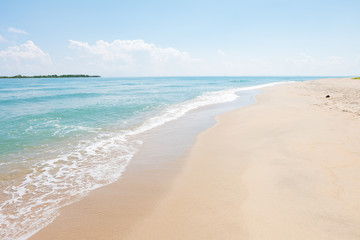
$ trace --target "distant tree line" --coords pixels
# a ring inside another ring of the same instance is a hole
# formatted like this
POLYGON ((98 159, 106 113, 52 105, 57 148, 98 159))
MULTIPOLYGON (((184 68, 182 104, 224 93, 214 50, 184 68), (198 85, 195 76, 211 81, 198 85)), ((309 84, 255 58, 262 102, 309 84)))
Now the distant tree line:
POLYGON ((98 75, 93 75, 75 74, 71 74, 69 75, 44 75, 26 76, 21 75, 9 76, 0 76, 0 78, 78 78, 95 77, 102 77, 98 75))

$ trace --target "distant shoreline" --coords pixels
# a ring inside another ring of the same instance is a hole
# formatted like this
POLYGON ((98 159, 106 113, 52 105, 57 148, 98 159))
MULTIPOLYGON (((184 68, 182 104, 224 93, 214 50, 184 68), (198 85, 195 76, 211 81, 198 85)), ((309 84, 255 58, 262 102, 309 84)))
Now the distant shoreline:
POLYGON ((78 78, 95 77, 102 77, 98 75, 88 75, 80 74, 76 74, 74 75, 44 75, 26 76, 21 75, 9 76, 0 76, 0 78, 78 78))

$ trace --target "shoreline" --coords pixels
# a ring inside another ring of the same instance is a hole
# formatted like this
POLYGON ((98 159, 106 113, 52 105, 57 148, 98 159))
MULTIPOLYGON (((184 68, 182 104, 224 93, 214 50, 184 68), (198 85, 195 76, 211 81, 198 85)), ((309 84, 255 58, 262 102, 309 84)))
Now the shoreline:
MULTIPOLYGON (((263 87, 265 79, 248 79, 246 83, 235 81, 231 78, 215 78, 193 79, 187 77, 170 79, 143 79, 139 80, 105 79, 101 82, 95 81, 85 89, 100 93, 99 101, 106 100, 103 108, 97 104, 93 95, 85 98, 92 107, 85 106, 81 107, 83 101, 70 101, 74 96, 59 94, 69 91, 82 90, 81 81, 69 81, 69 85, 62 87, 60 82, 54 83, 40 79, 14 86, 10 91, 14 91, 18 88, 24 88, 27 93, 31 92, 32 87, 25 86, 33 84, 46 92, 47 87, 41 85, 60 86, 55 92, 54 104, 48 107, 52 108, 60 115, 65 114, 63 118, 57 119, 50 113, 50 119, 36 115, 29 115, 29 111, 21 114, 19 121, 14 126, 10 120, 16 112, 17 107, 12 110, 6 107, 8 111, 9 118, 5 117, 5 126, 10 125, 10 133, 13 127, 18 126, 14 139, 4 137, 8 153, 17 152, 12 156, 6 157, 6 150, 1 161, 1 166, 7 166, 1 169, 2 177, 7 179, 1 186, 4 191, 1 197, 1 210, 6 214, 0 214, 3 221, 0 235, 4 238, 11 239, 18 237, 25 238, 33 234, 55 219, 60 208, 70 204, 86 195, 96 188, 112 183, 119 178, 135 153, 140 149, 142 144, 137 137, 150 130, 155 129, 159 126, 187 116, 192 110, 197 109, 201 112, 211 110, 217 103, 232 102, 238 98, 238 91, 242 92, 263 87), (142 83, 149 84, 149 89, 145 90, 151 95, 134 94, 135 100, 130 102, 129 109, 131 114, 127 113, 127 101, 116 101, 125 97, 133 98, 131 92, 136 93, 142 92, 142 83), (26 148, 22 151, 16 152, 22 145, 10 144, 16 138, 25 146, 27 141, 31 142, 36 148, 26 148), (89 119, 86 112, 93 108, 99 110, 89 119), (175 86, 192 90, 187 93, 178 90, 175 86), (121 93, 120 89, 127 86, 132 90, 121 93), (44 136, 40 137, 39 132, 46 125, 44 136), (25 121, 27 115, 36 122, 25 121), (139 113, 136 109, 141 106, 146 106, 139 113), (11 163, 21 160, 19 167, 11 163), (89 123, 94 123, 93 127, 87 128, 89 123), (99 90, 92 89, 99 84, 99 90), (108 121, 115 117, 118 121, 108 121), (69 124, 72 122, 77 123, 84 121, 80 124, 69 124), (172 89, 169 98, 168 89, 172 89), (107 100, 109 94, 114 97, 107 100), (169 99, 174 104, 167 104, 169 99), (161 103, 162 96, 166 102, 161 103), (60 106, 64 106, 59 110, 55 110, 60 106), (121 113, 126 113, 124 119, 121 113), (29 131, 29 134, 20 134, 29 131)), ((33 106, 46 107, 48 98, 44 94, 40 94, 43 103, 35 103, 33 106)), ((20 109, 27 101, 21 101, 14 104, 20 109)), ((32 102, 33 97, 25 98, 32 102)), ((185 127, 185 132, 192 131, 185 127)), ((163 142, 167 143, 168 135, 163 142)), ((75 94, 76 98, 83 96, 75 94)), ((185 139, 184 143, 189 144, 185 139)))
POLYGON ((335 196, 340 196, 344 193, 332 189, 327 180, 346 186, 346 200, 358 209, 359 197, 355 190, 360 184, 353 172, 343 182, 324 173, 319 174, 318 168, 309 163, 308 158, 314 160, 307 145, 309 141, 320 141, 320 148, 315 152, 322 162, 316 164, 336 163, 331 154, 325 153, 327 159, 321 159, 325 151, 336 151, 333 155, 341 158, 344 151, 351 156, 356 168, 360 166, 355 141, 359 139, 358 131, 350 131, 356 127, 360 127, 351 114, 350 107, 345 104, 347 113, 332 109, 321 106, 323 99, 313 94, 319 86, 311 89, 311 82, 304 82, 266 88, 265 93, 257 96, 255 104, 223 114, 217 118, 217 124, 199 135, 189 154, 178 160, 162 165, 163 169, 158 169, 151 172, 135 172, 139 181, 143 176, 143 181, 138 182, 134 179, 128 182, 130 190, 136 185, 140 187, 135 195, 121 195, 125 193, 111 190, 123 188, 131 172, 126 171, 123 177, 110 188, 103 187, 82 200, 62 209, 60 217, 36 234, 30 239, 68 239, 225 239, 241 237, 245 239, 319 239, 323 237, 340 240, 339 236, 358 237, 360 233, 355 228, 359 223, 359 215, 350 213, 330 197, 334 190, 335 196), (341 145, 345 149, 342 153, 335 146, 322 148, 321 141, 333 139, 338 140, 347 138, 354 139, 350 144, 341 145), (299 206, 310 214, 312 210, 318 210, 322 218, 311 218, 295 209, 299 206), (323 229, 340 228, 337 233, 326 233, 323 229), (340 220, 334 219, 338 215, 328 213, 329 208, 341 216, 340 220), (310 224, 320 222, 323 228, 319 229, 310 224), (315 202, 324 207, 319 210, 310 202, 315 202), (146 181, 146 174, 155 180, 151 183, 146 181), (290 163, 285 161, 288 157, 297 159, 290 163), (125 200, 120 203, 115 200, 114 196, 125 200), (291 170, 295 175, 288 175, 285 170, 291 170), (311 129, 310 136, 304 134, 311 129), (296 89, 301 84, 306 87, 296 89), (330 189, 323 192, 322 187, 330 189), (317 128, 308 125, 315 124, 317 128), (287 199, 297 204, 291 204, 287 199), (301 226, 296 228, 295 223, 301 226))
POLYGON ((94 190, 85 196, 67 206, 60 208, 58 217, 52 222, 31 236, 30 239, 48 239, 60 235, 59 239, 67 239, 72 237, 73 230, 69 231, 69 227, 77 228, 84 234, 83 239, 110 239, 112 231, 122 231, 122 235, 126 233, 131 226, 136 222, 148 214, 170 188, 171 184, 174 179, 182 169, 185 157, 187 156, 198 135, 215 124, 216 124, 215 116, 242 107, 249 105, 254 103, 254 96, 260 93, 259 89, 254 89, 239 92, 236 100, 231 102, 216 104, 192 110, 180 118, 166 123, 164 126, 152 129, 135 138, 144 142, 143 146, 139 150, 131 161, 126 170, 118 180, 110 184, 94 190), (100 236, 94 238, 92 233, 87 235, 87 231, 84 229, 85 225, 91 225, 101 229, 104 225, 104 221, 107 225, 109 234, 100 236), (120 213, 122 220, 109 221, 103 218, 103 215, 115 210, 120 213), (103 202, 108 202, 109 199, 117 199, 119 204, 112 204, 111 209, 104 205, 103 202), (121 227, 113 226, 113 223, 121 223, 121 227), (134 200, 137 202, 137 206, 132 205, 134 200), (93 219, 102 219, 97 221, 93 219), (79 222, 87 222, 83 224, 79 222))

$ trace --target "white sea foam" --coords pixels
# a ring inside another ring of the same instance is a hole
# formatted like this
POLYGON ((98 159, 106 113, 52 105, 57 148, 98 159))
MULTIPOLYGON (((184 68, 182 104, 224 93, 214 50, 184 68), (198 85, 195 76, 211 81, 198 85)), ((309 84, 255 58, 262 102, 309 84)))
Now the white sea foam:
MULTIPOLYGON (((125 130, 118 133, 99 133, 95 139, 80 141, 78 145, 72 149, 64 149, 69 153, 59 154, 33 166, 21 183, 7 187, 4 192, 6 200, 0 204, 0 237, 5 240, 12 239, 26 239, 54 220, 58 213, 59 208, 70 203, 83 196, 90 191, 113 182, 119 178, 134 155, 142 144, 139 140, 129 140, 129 137, 142 133, 176 119, 192 110, 209 105, 234 101, 238 96, 236 92, 256 89, 276 85, 281 83, 272 83, 260 85, 205 93, 191 100, 169 106, 157 115, 146 120, 139 126, 133 129, 125 130)), ((81 130, 90 131, 94 130, 76 126, 67 127, 59 126, 59 134, 63 131, 81 130)))
POLYGON ((182 116, 188 112, 195 109, 210 105, 224 103, 233 101, 238 97, 237 92, 253 90, 285 83, 286 82, 276 82, 272 83, 253 86, 229 89, 227 90, 211 92, 207 92, 191 100, 176 104, 168 107, 162 113, 147 120, 139 127, 133 130, 129 135, 135 135, 146 131, 151 129, 162 125, 168 122, 176 119, 182 116))

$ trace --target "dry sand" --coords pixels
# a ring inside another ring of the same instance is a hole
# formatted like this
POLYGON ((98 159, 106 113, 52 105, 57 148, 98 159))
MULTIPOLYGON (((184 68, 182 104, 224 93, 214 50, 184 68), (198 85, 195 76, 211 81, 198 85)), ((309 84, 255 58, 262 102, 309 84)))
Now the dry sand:
MULTIPOLYGON (((121 194, 121 184, 92 193, 89 197, 66 208, 58 219, 33 237, 33 239, 212 239, 262 239, 266 240, 297 239, 360 239, 360 80, 342 79, 328 79, 301 83, 288 84, 265 89, 265 93, 258 96, 256 104, 219 116, 216 125, 199 135, 180 173, 172 171, 175 181, 165 185, 159 181, 149 182, 147 186, 167 186, 154 193, 150 191, 127 195, 121 194), (119 209, 126 209, 123 215, 119 209), (331 98, 324 98, 328 93, 331 98)), ((129 182, 128 189, 137 189, 135 181, 129 182)), ((160 171, 147 174, 156 176, 160 171)), ((145 184, 141 190, 148 189, 145 184)))

